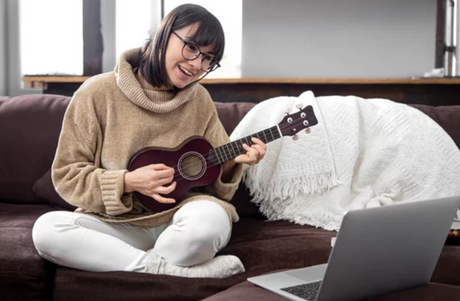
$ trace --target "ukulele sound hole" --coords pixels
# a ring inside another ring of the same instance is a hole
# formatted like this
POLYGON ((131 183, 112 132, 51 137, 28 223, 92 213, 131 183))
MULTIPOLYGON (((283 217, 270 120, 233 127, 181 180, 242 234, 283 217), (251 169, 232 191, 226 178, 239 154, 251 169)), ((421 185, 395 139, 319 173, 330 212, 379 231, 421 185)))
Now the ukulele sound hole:
POLYGON ((188 152, 181 157, 179 163, 179 167, 180 165, 179 171, 182 177, 189 180, 195 180, 201 177, 204 173, 206 169, 206 162, 203 156, 196 152, 188 152))

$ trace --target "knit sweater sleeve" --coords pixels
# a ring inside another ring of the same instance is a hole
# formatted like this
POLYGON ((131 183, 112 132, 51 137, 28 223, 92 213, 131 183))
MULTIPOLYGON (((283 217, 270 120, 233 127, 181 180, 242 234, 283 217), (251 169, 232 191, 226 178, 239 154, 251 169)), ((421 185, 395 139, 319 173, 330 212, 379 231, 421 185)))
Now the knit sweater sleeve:
POLYGON ((59 195, 69 203, 83 209, 111 215, 117 215, 130 211, 132 207, 132 196, 124 193, 124 175, 128 170, 106 170, 101 167, 101 160, 102 130, 97 121, 95 110, 90 96, 77 92, 71 100, 64 117, 57 149, 52 167, 52 177, 54 186, 59 195))
MULTIPOLYGON (((243 168, 242 164, 236 164, 233 170, 233 174, 230 181, 224 183, 222 180, 223 169, 221 169, 219 176, 215 182, 206 189, 212 193, 212 194, 221 199, 229 201, 235 193, 241 180, 243 172, 243 168)), ((205 135, 205 139, 209 141, 213 146, 214 148, 221 146, 230 142, 228 135, 218 117, 217 112, 214 105, 211 99, 212 113, 205 135)), ((209 93, 208 95, 209 99, 210 99, 209 93)))

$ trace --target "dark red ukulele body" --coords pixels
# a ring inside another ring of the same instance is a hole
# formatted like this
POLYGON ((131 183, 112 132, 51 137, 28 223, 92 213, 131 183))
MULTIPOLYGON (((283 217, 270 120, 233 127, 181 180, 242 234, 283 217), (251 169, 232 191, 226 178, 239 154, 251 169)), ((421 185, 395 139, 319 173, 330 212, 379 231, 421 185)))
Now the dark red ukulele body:
POLYGON ((153 147, 143 149, 134 155, 131 160, 127 170, 132 171, 138 168, 152 164, 164 164, 175 169, 175 174, 174 179, 177 183, 175 190, 165 197, 176 199, 176 203, 168 204, 160 203, 152 198, 139 193, 135 192, 137 198, 142 205, 152 212, 161 212, 172 208, 176 206, 190 189, 195 187, 206 186, 214 182, 217 178, 220 172, 220 164, 214 165, 209 159, 209 154, 213 149, 212 145, 207 141, 200 137, 192 137, 184 141, 179 147, 172 149, 161 149, 153 147))

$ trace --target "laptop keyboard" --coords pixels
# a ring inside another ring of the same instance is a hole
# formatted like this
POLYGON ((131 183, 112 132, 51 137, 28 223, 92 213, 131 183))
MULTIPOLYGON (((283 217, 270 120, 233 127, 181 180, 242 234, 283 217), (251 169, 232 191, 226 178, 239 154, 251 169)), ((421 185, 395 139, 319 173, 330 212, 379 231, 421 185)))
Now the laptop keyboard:
POLYGON ((315 282, 289 287, 283 288, 280 289, 301 298, 306 299, 304 300, 315 301, 318 294, 320 286, 322 281, 319 281, 315 282))

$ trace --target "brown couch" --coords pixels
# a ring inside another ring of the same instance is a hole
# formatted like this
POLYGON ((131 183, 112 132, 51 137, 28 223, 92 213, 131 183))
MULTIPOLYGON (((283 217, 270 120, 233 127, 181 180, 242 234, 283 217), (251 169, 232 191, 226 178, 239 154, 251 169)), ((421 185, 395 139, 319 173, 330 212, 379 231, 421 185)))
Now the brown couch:
MULTIPOLYGON (((246 278, 276 270, 303 267, 327 262, 331 250, 330 241, 335 233, 313 227, 296 225, 285 221, 267 222, 252 203, 243 184, 232 201, 240 214, 241 220, 235 224, 231 241, 221 254, 233 254, 240 257, 246 268, 246 272, 226 279, 192 279, 169 276, 122 272, 92 273, 61 267, 40 258, 32 244, 31 229, 36 219, 43 213, 54 210, 72 210, 56 194, 51 183, 49 171, 58 139, 62 118, 70 97, 55 95, 27 95, 11 98, 0 96, 0 300, 202 300, 279 300, 279 298, 246 282, 246 278)), ((460 298, 460 248, 455 239, 448 239, 439 260, 430 285, 413 290, 388 295, 374 300, 438 300, 460 298)), ((429 115, 449 133, 460 146, 460 106, 450 106, 434 107, 419 105, 415 106, 429 115)), ((216 103, 216 107, 228 134, 254 104, 250 103, 216 103)))

